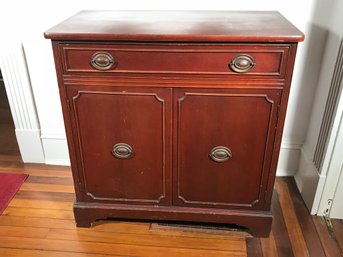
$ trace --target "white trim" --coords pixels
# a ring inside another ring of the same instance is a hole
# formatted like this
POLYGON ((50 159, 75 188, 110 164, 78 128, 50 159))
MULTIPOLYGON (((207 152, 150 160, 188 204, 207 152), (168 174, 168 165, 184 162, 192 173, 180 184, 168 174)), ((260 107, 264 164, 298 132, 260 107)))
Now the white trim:
POLYGON ((64 159, 57 159, 50 158, 46 159, 46 160, 45 164, 50 165, 65 166, 70 166, 70 162, 68 158, 68 160, 64 159))
POLYGON ((294 176, 297 186, 307 207, 310 211, 312 215, 317 213, 317 199, 315 199, 315 195, 319 184, 320 186, 326 178, 325 175, 318 174, 319 173, 314 165, 312 156, 313 156, 307 148, 305 144, 301 150, 301 154, 300 156, 298 172, 294 176))
POLYGON ((3 77, 7 95, 14 123, 18 143, 22 158, 24 162, 29 162, 44 163, 44 152, 42 144, 40 140, 40 129, 33 96, 31 86, 29 75, 27 69, 26 62, 22 46, 22 44, 17 42, 10 42, 7 40, 0 42, 0 67, 3 77))
MULTIPOLYGON (((324 212, 327 207, 327 203, 328 199, 334 199, 336 189, 342 163, 342 159, 343 147, 342 143, 343 141, 343 96, 341 91, 341 93, 338 104, 336 110, 334 121, 332 127, 331 132, 328 139, 327 148, 324 157, 322 168, 320 175, 318 172, 316 180, 310 179, 306 182, 312 186, 317 183, 316 187, 316 191, 311 191, 311 198, 313 198, 313 202, 307 202, 306 197, 302 194, 305 201, 312 214, 323 216, 324 212)), ((301 181, 306 181, 306 171, 303 167, 299 166, 299 171, 296 178, 299 182, 298 188, 299 188, 301 192, 301 181), (303 172, 304 174, 298 174, 303 172)), ((310 161, 312 162, 312 158, 310 161)))
POLYGON ((288 149, 301 150, 301 149, 303 145, 303 143, 301 142, 295 141, 288 139, 283 139, 281 143, 281 149, 288 149))
POLYGON ((325 156, 322 172, 322 174, 326 176, 326 180, 319 186, 315 197, 318 203, 317 205, 318 213, 319 215, 323 213, 326 208, 328 199, 332 199, 337 201, 339 199, 334 199, 336 190, 340 175, 342 164, 343 142, 343 96, 341 95, 340 102, 337 109, 335 121, 332 130, 329 141, 328 149, 325 156))
MULTIPOLYGON (((328 205, 328 199, 334 199, 334 194, 339 176, 340 168, 343 152, 343 138, 339 144, 337 141, 338 135, 343 128, 340 121, 343 117, 343 99, 341 91, 333 95, 338 98, 337 108, 333 104, 326 102, 331 100, 327 97, 329 86, 339 81, 339 76, 334 76, 334 66, 340 65, 335 62, 337 55, 339 46, 341 42, 341 38, 334 34, 334 38, 329 36, 324 60, 320 78, 324 81, 319 81, 314 107, 312 114, 312 121, 307 132, 308 136, 305 145, 309 148, 303 147, 301 154, 300 162, 298 172, 295 176, 296 183, 305 202, 312 215, 324 216, 324 211, 328 205), (320 126, 331 125, 331 118, 329 123, 325 124, 324 114, 325 104, 331 104, 331 108, 336 108, 335 113, 331 113, 334 118, 330 133, 327 135, 326 142, 319 142, 320 139, 319 130, 320 126), (324 156, 318 155, 315 161, 318 168, 319 164, 318 159, 323 157, 322 167, 318 171, 314 162, 315 154, 315 149, 318 145, 327 147, 319 152, 324 156)), ((342 88, 342 83, 337 89, 342 88)))
POLYGON ((279 158, 276 176, 294 176, 297 172, 302 144, 303 143, 287 139, 283 139, 281 145, 280 153, 279 158))
POLYGON ((43 144, 45 152, 45 162, 46 164, 57 165, 70 166, 70 162, 68 150, 67 142, 66 138, 64 134, 52 134, 44 133, 41 137, 43 144))
POLYGON ((337 219, 343 219, 343 200, 342 202, 343 194, 343 165, 342 165, 340 170, 340 174, 339 176, 337 185, 334 196, 331 210, 330 214, 330 218, 337 219))
POLYGON ((293 170, 287 169, 278 168, 276 174, 277 177, 283 177, 288 176, 286 177, 293 176, 297 173, 297 170, 293 170))
POLYGON ((15 132, 22 159, 24 163, 45 163, 44 156, 42 149, 42 143, 40 137, 40 130, 36 129, 26 129, 22 130, 18 129, 15 129, 15 132))
POLYGON ((41 136, 42 139, 47 139, 62 140, 66 140, 66 135, 64 134, 56 134, 42 133, 41 136))

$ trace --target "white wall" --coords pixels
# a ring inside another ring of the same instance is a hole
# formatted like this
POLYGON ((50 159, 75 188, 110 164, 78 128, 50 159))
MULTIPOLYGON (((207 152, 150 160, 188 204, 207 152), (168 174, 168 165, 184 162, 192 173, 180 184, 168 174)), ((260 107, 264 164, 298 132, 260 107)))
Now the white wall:
MULTIPOLYGON (((45 162, 50 163, 66 163, 67 157, 67 147, 65 141, 65 136, 54 68, 52 53, 49 41, 43 38, 43 32, 62 20, 83 9, 165 9, 170 10, 174 9, 189 10, 278 10, 295 25, 306 34, 306 39, 311 38, 311 32, 317 37, 318 47, 311 46, 312 41, 307 40, 299 45, 292 88, 286 120, 278 174, 292 174, 296 172, 301 145, 304 141, 315 87, 319 66, 318 61, 321 57, 322 38, 320 34, 313 32, 313 19, 317 5, 316 0, 261 0, 231 1, 227 0, 195 1, 176 0, 172 1, 147 0, 101 1, 88 0, 80 1, 61 0, 57 1, 26 1, 12 0, 1 4, 0 26, 2 37, 8 40, 23 42, 29 68, 34 96, 41 128, 43 146, 45 153, 45 162), (309 66, 304 59, 310 56, 313 63, 309 66), (308 79, 304 79, 304 72, 308 75, 308 79), (312 47, 312 52, 308 52, 312 47)), ((328 7, 331 1, 324 1, 328 7)))
MULTIPOLYGON (((327 199, 332 198, 333 193, 340 169, 332 168, 337 164, 332 162, 332 155, 335 150, 336 135, 338 128, 340 117, 338 112, 328 140, 328 146, 325 155, 323 165, 321 170, 317 170, 313 162, 313 159, 328 94, 336 61, 338 51, 343 35, 343 0, 331 0, 329 6, 327 1, 321 1, 314 15, 314 24, 318 35, 322 35, 325 39, 322 51, 322 60, 319 62, 321 65, 318 71, 318 77, 314 84, 316 88, 313 104, 311 110, 309 124, 300 157, 298 172, 295 177, 299 189, 305 202, 312 214, 323 215, 324 210, 327 206, 327 199), (327 181, 327 175, 335 177, 331 181, 327 181), (335 174, 327 174, 330 169, 335 174), (325 194, 324 185, 327 189, 325 194)), ((316 48, 318 43, 314 39, 315 44, 312 48, 316 48)), ((341 150, 339 156, 343 155, 341 150)), ((341 99, 342 105, 343 103, 343 99, 341 99)))

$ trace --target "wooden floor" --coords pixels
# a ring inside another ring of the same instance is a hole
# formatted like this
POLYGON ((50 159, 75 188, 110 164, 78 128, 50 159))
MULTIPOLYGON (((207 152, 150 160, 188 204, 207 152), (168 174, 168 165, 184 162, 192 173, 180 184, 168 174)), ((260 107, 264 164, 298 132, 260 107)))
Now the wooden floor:
MULTIPOLYGON (((140 256, 159 257, 163 256, 212 257, 230 256, 269 257, 313 257, 326 256, 335 257, 342 256, 343 240, 343 222, 334 219, 334 233, 328 230, 322 218, 310 216, 296 188, 293 178, 279 178, 276 182, 272 205, 272 210, 274 217, 270 238, 254 238, 243 232, 234 232, 220 229, 166 226, 154 223, 121 221, 101 222, 89 229, 85 228, 76 228, 73 218, 72 207, 74 199, 74 192, 70 168, 66 167, 35 164, 23 164, 15 147, 15 140, 8 138, 11 133, 7 132, 6 137, 0 136, 0 172, 26 173, 30 175, 8 207, 0 218, 0 257, 100 257, 123 256, 140 256)), ((0 129, 0 134, 6 131, 0 129)))
POLYGON ((0 79, 0 154, 7 155, 20 155, 17 142, 16 139, 14 129, 15 129, 13 121, 9 107, 8 99, 7 98, 5 88, 1 78, 0 79))

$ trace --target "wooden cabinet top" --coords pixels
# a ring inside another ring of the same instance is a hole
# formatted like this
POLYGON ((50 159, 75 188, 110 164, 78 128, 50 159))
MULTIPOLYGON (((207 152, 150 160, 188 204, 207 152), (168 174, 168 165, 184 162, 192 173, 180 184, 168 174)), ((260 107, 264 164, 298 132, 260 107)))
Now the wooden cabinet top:
POLYGON ((82 11, 45 32, 44 37, 55 40, 73 40, 142 41, 181 42, 294 42, 298 42, 304 39, 304 34, 294 26, 277 11, 82 11))

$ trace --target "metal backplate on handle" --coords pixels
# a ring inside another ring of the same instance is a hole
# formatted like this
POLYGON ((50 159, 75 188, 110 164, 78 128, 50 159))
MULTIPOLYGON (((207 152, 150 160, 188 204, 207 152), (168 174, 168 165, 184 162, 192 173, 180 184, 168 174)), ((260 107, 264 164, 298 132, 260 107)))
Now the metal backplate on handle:
POLYGON ((132 147, 130 145, 123 143, 119 143, 115 145, 114 146, 112 151, 112 155, 117 158, 122 159, 127 159, 131 157, 132 157, 133 151, 132 147))
POLYGON ((248 55, 239 55, 232 59, 231 63, 229 65, 232 70, 238 73, 242 73, 247 72, 253 68, 255 64, 254 58, 248 55))
POLYGON ((113 56, 110 53, 106 52, 97 52, 93 54, 91 58, 90 63, 91 64, 93 68, 103 71, 111 69, 115 63, 113 56))
POLYGON ((232 151, 228 148, 224 146, 216 146, 210 151, 209 155, 210 159, 211 159, 216 162, 225 162, 231 159, 232 157, 232 151))

